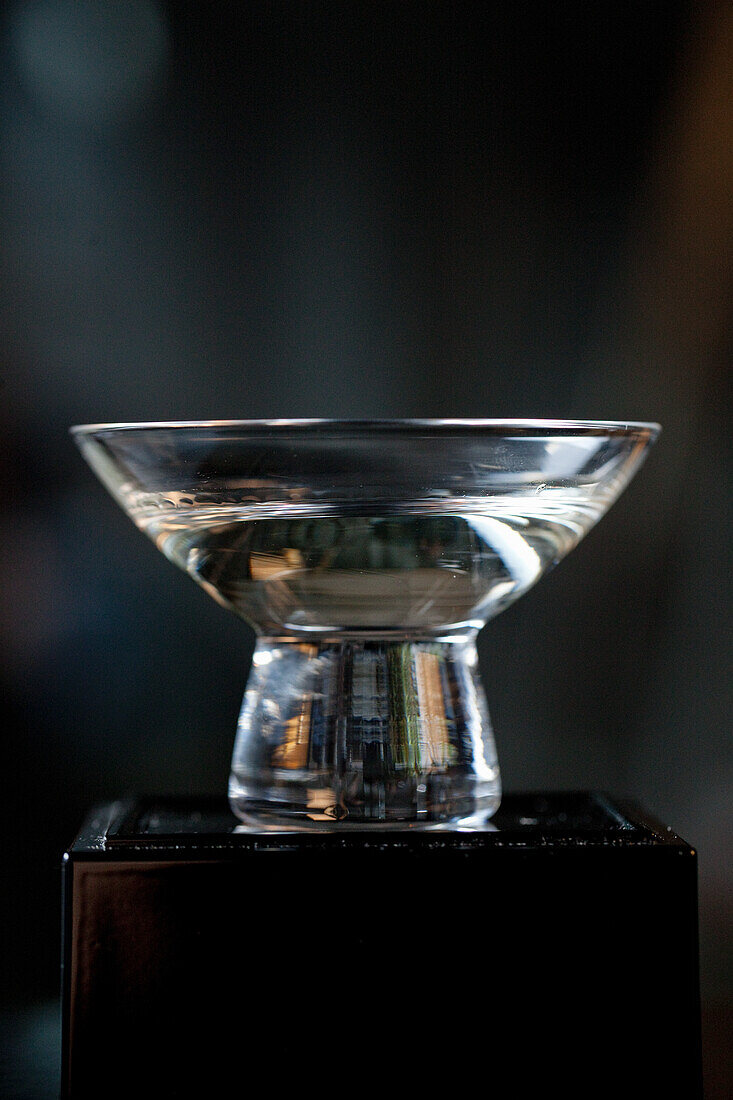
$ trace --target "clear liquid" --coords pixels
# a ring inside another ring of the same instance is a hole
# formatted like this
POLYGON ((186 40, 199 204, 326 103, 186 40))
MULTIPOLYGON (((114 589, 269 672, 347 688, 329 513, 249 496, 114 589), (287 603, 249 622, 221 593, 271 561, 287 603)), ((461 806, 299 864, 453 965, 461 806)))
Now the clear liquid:
POLYGON ((405 506, 380 515, 314 514, 301 508, 280 508, 275 516, 248 505, 174 500, 161 494, 153 501, 148 495, 143 508, 130 510, 139 526, 154 540, 161 551, 222 603, 267 635, 342 632, 402 632, 430 636, 477 629, 534 584, 550 566, 563 558, 598 517, 586 501, 509 496, 481 502, 481 511, 450 510, 449 501, 439 515, 405 506))

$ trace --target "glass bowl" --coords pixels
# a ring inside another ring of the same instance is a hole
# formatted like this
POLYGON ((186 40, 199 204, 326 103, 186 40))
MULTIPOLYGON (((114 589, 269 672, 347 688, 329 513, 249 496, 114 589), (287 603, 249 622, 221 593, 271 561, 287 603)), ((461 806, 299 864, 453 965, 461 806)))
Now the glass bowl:
POLYGON ((522 595, 571 550, 608 509, 640 466, 660 427, 651 423, 544 420, 410 420, 350 421, 307 419, 83 425, 71 429, 85 459, 142 532, 217 601, 252 625, 257 638, 235 742, 229 790, 231 807, 242 820, 258 828, 481 827, 498 806, 501 792, 495 745, 477 665, 475 637, 484 624, 522 595))

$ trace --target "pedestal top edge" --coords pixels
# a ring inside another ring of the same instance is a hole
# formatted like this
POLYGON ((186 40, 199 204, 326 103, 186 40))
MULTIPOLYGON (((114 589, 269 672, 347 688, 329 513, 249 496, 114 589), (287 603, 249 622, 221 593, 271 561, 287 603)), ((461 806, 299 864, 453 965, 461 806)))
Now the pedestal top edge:
POLYGON ((670 828, 630 800, 616 798, 599 791, 506 792, 499 810, 481 829, 408 827, 344 829, 263 830, 245 827, 230 811, 225 800, 211 797, 151 796, 119 800, 92 808, 65 856, 65 860, 143 858, 208 859, 265 850, 292 851, 408 851, 415 852, 488 849, 519 851, 598 848, 666 848, 693 855, 695 851, 670 828))

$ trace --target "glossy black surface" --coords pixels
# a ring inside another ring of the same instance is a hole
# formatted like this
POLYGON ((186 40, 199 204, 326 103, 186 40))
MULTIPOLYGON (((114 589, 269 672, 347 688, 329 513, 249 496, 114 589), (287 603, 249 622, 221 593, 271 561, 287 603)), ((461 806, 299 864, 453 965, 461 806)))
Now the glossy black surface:
POLYGON ((636 845, 671 846, 694 856, 692 849, 671 830, 631 803, 615 800, 601 792, 506 793, 498 812, 486 822, 486 830, 423 829, 348 831, 264 832, 244 829, 223 799, 193 799, 170 797, 123 800, 93 809, 69 851, 69 858, 118 858, 128 848, 139 856, 146 852, 180 858, 204 851, 246 852, 263 849, 345 850, 359 851, 377 844, 380 848, 401 850, 530 848, 636 845))
POLYGON ((516 1097, 556 1084, 565 1096, 597 1095, 598 1077, 625 1096, 700 1096, 696 854, 679 836, 632 806, 596 793, 508 795, 487 831, 244 834, 221 802, 161 799, 121 802, 94 810, 66 857, 65 876, 64 1082, 67 1096, 229 1094, 260 1072, 267 1086, 292 1096, 325 1081, 372 1081, 374 1093, 390 1090, 452 1095, 468 1086, 470 1076, 513 1078, 516 1097))

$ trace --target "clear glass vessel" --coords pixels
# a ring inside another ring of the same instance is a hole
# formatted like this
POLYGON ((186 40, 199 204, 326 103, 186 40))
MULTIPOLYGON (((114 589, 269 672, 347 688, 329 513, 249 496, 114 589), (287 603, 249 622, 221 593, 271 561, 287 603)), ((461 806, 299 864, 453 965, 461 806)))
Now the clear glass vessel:
POLYGON ((540 420, 402 420, 388 421, 262 420, 85 425, 71 429, 86 460, 127 513, 169 559, 256 630, 257 640, 236 736, 229 790, 232 809, 243 821, 264 828, 430 827, 456 822, 473 828, 486 821, 499 804, 501 789, 495 746, 477 666, 475 637, 485 623, 524 593, 569 552, 610 507, 638 468, 660 427, 646 423, 540 420))

